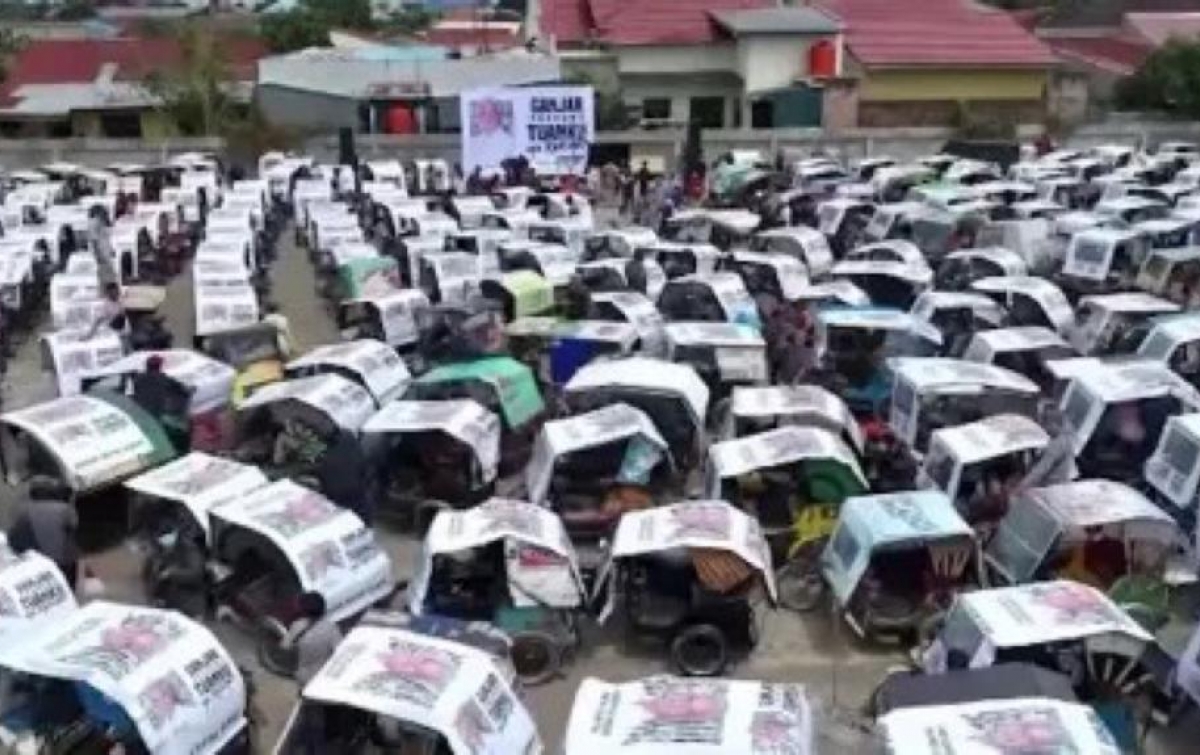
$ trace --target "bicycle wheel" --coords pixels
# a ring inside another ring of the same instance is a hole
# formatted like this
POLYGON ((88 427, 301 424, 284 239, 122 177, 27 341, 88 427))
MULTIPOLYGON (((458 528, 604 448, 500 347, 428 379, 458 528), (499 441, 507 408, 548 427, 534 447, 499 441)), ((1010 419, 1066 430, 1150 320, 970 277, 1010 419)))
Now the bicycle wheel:
POLYGON ((821 603, 827 589, 819 568, 820 558, 823 542, 815 542, 803 547, 782 567, 776 573, 776 584, 779 596, 779 605, 786 609, 801 613, 814 611, 821 603))

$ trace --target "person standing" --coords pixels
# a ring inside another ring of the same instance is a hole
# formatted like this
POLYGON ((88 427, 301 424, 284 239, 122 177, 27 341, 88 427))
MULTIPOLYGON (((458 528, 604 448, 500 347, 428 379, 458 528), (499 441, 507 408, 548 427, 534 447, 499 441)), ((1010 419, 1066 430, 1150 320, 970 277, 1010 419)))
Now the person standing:
POLYGON ((29 481, 29 499, 19 511, 7 535, 10 547, 19 555, 31 550, 43 554, 57 565, 73 591, 78 583, 80 553, 77 540, 78 524, 78 515, 74 506, 65 500, 68 496, 64 486, 52 478, 37 476, 29 481))
POLYGON ((107 217, 106 210, 101 205, 94 205, 89 212, 89 245, 96 263, 98 284, 103 291, 109 284, 119 285, 119 278, 117 274, 115 263, 115 253, 111 240, 111 234, 107 217))
POLYGON ((129 330, 129 320, 122 301, 120 286, 113 281, 102 285, 102 307, 93 322, 87 336, 88 340, 94 337, 101 327, 107 327, 116 332, 123 338, 127 337, 129 330))

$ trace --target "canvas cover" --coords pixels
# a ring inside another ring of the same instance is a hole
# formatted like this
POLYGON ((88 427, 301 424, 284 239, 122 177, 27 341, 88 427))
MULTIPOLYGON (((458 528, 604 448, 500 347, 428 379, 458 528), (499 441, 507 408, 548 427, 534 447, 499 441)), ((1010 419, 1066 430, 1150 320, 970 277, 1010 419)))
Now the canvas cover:
POLYGON ((260 408, 291 401, 296 401, 315 410, 327 418, 338 427, 355 433, 376 410, 376 404, 370 393, 357 383, 335 374, 322 374, 278 382, 263 386, 241 403, 237 410, 244 413, 260 408))
POLYGON ((1044 448, 1049 443, 1049 435, 1031 419, 1022 416, 1005 414, 994 416, 968 424, 942 428, 934 431, 930 443, 931 449, 936 442, 942 444, 962 466, 1020 451, 1044 448))
POLYGON ((1118 755, 1122 752, 1097 714, 1087 705, 1040 698, 978 701, 957 704, 906 708, 890 712, 880 720, 880 729, 889 755, 985 755, 1013 753, 1052 753, 1088 755, 1118 755))
POLYGON ((789 420, 794 420, 796 424, 809 424, 814 419, 816 424, 830 430, 837 429, 838 434, 845 432, 859 452, 863 450, 864 442, 861 428, 842 399, 826 389, 816 385, 793 385, 789 386, 736 386, 731 393, 731 412, 734 417, 757 418, 777 418, 781 420, 780 424, 789 424, 789 420))
POLYGON ((483 480, 494 480, 497 474, 501 434, 500 419, 495 415, 471 399, 430 401, 404 400, 394 401, 384 406, 362 425, 362 434, 415 433, 439 429, 471 447, 481 467, 483 480))
POLYGON ((586 594, 574 548, 560 519, 546 508, 522 501, 494 497, 473 508, 461 511, 444 510, 438 513, 425 536, 416 575, 409 589, 409 609, 415 615, 422 615, 435 555, 467 551, 499 541, 504 541, 506 573, 509 596, 514 606, 572 609, 582 606, 586 594))
POLYGON ((222 506, 212 511, 213 518, 262 534, 276 546, 292 566, 303 590, 319 592, 326 600, 327 615, 335 621, 341 621, 362 612, 389 594, 395 583, 390 558, 377 544, 373 531, 363 525, 358 516, 335 505, 318 493, 283 478, 239 498, 237 505, 222 506))
POLYGON ((84 330, 90 328, 103 310, 97 279, 94 272, 87 274, 78 274, 58 273, 51 277, 49 294, 52 325, 56 330, 84 330))
POLYGON ((33 549, 19 555, 13 552, 4 539, 0 536, 0 644, 9 645, 21 642, 60 622, 77 610, 78 604, 74 593, 66 581, 60 568, 51 560, 33 549))
POLYGON ((567 727, 564 755, 595 755, 599 753, 642 755, 809 755, 814 753, 814 722, 804 687, 798 684, 718 679, 684 678, 658 676, 618 685, 592 678, 585 679, 577 691, 567 727))
POLYGON ((289 372, 308 372, 319 371, 324 368, 340 368, 356 375, 380 405, 400 395, 412 379, 407 367, 391 346, 372 339, 361 339, 349 342, 319 346, 286 365, 289 372))
POLYGON ((664 330, 668 346, 668 353, 674 360, 682 359, 677 352, 679 347, 699 346, 711 348, 720 380, 730 382, 749 382, 765 384, 770 381, 766 350, 766 344, 760 333, 753 327, 731 323, 689 322, 666 323, 664 330))
POLYGON ((667 361, 643 357, 629 357, 621 359, 591 362, 578 370, 564 388, 565 393, 582 392, 610 387, 629 388, 680 396, 686 401, 698 425, 702 426, 706 416, 710 391, 692 367, 667 361))
MULTIPOLYGON (((168 460, 174 453, 162 431, 138 407, 121 405, 117 402, 91 395, 62 398, 4 414, 0 422, 25 432, 61 466, 68 484, 75 490, 82 492, 142 471, 168 460)), ((10 483, 16 484, 15 473, 10 458, 9 469, 10 483)))
POLYGON ((542 413, 545 406, 532 371, 529 367, 509 357, 492 357, 446 365, 432 370, 419 378, 417 384, 434 384, 438 383, 480 381, 492 387, 496 393, 503 417, 509 427, 520 427, 542 413))
POLYGON ((235 276, 229 276, 222 278, 197 278, 193 289, 195 313, 195 335, 201 337, 256 324, 259 320, 259 304, 255 290, 246 279, 235 276))
POLYGON ((208 629, 176 612, 95 600, 67 616, 51 628, 20 643, 0 648, 0 665, 35 676, 85 683, 115 702, 132 721, 148 751, 161 755, 210 755, 218 752, 245 726, 246 692, 242 676, 232 658, 208 629))
POLYGON ((378 312, 385 341, 390 347, 402 346, 414 343, 419 339, 419 330, 416 318, 416 311, 430 308, 430 302, 424 292, 418 289, 391 290, 385 293, 363 297, 350 299, 342 303, 361 304, 374 308, 378 312))
MULTIPOLYGON (((680 548, 702 548, 734 553, 760 574, 772 599, 777 596, 770 550, 757 520, 721 500, 694 500, 643 510, 627 512, 622 515, 614 534, 609 556, 610 560, 603 573, 610 571, 612 562, 619 559, 680 548)), ((603 578, 597 578, 597 584, 602 584, 603 578)))
POLYGON ((454 755, 541 755, 543 749, 534 722, 494 659, 479 649, 448 640, 393 628, 359 626, 352 630, 328 662, 303 690, 304 700, 368 711, 442 734, 454 755))
POLYGON ((124 354, 124 347, 119 334, 109 328, 99 328, 92 338, 87 338, 88 333, 84 330, 59 331, 43 336, 43 344, 49 356, 59 396, 72 396, 80 393, 85 380, 107 374, 112 365, 121 362, 124 354))
POLYGON ((649 417, 639 410, 624 403, 617 403, 583 414, 547 422, 543 426, 536 441, 532 457, 526 468, 526 486, 531 502, 542 503, 547 499, 556 461, 561 456, 618 441, 638 437, 664 454, 668 452, 668 446, 649 417))
POLYGON ((237 373, 232 367, 201 353, 186 349, 168 349, 170 350, 135 352, 108 365, 98 374, 107 375, 125 375, 145 372, 147 360, 153 356, 161 357, 163 372, 172 379, 191 389, 191 412, 198 414, 229 405, 237 373))
POLYGON ((268 484, 268 479, 258 467, 199 452, 193 452, 188 455, 127 481, 124 485, 133 491, 159 499, 176 502, 183 506, 206 534, 210 532, 210 512, 216 507, 235 501, 268 484))
POLYGON ((834 460, 843 465, 866 487, 867 482, 853 453, 838 436, 822 428, 789 425, 753 435, 712 444, 709 449, 709 460, 715 472, 715 479, 727 479, 740 476, 757 470, 789 464, 804 460, 834 460))

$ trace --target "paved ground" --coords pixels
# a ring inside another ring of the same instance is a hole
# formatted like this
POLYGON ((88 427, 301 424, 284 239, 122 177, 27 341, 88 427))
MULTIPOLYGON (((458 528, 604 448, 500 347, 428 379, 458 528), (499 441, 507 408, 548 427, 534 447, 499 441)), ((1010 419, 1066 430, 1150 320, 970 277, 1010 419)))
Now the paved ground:
MULTIPOLYGON (((903 656, 885 649, 865 648, 829 613, 800 618, 782 611, 766 613, 759 650, 733 670, 736 676, 772 680, 802 681, 808 686, 822 732, 822 753, 865 753, 868 740, 854 727, 854 714, 889 668, 903 663, 903 656)), ((542 688, 527 691, 527 701, 539 725, 548 753, 558 752, 575 689, 582 678, 592 675, 615 681, 633 679, 666 670, 662 654, 653 649, 627 650, 620 639, 593 628, 586 630, 584 654, 570 666, 566 677, 542 688)), ((291 246, 291 233, 281 235, 281 255, 273 270, 274 297, 289 318, 293 333, 302 348, 336 340, 337 334, 324 302, 316 295, 312 271, 305 254, 291 246)), ((51 397, 54 389, 41 369, 35 342, 22 346, 5 379, 5 402, 11 408, 51 397)), ((106 584, 109 598, 142 602, 138 556, 127 546, 118 546, 94 555, 90 562, 106 584)), ((294 685, 260 670, 256 675, 258 703, 266 719, 259 738, 266 750, 274 743, 295 699, 294 685)), ((182 276, 171 284, 165 312, 179 345, 190 344, 192 306, 190 277, 182 276)), ((411 574, 417 545, 402 533, 380 530, 380 538, 403 580, 411 574)), ((1158 738, 1148 752, 1158 755, 1195 754, 1200 738, 1191 727, 1158 738)), ((257 669, 253 648, 244 635, 232 626, 213 627, 240 663, 257 669)), ((19 491, 0 488, 0 501, 6 516, 19 491)))

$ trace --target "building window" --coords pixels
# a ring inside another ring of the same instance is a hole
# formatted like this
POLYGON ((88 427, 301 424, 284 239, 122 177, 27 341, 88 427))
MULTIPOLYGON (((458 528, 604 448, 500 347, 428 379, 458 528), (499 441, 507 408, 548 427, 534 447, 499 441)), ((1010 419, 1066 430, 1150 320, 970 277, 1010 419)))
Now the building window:
POLYGON ((696 97, 690 99, 690 119, 698 124, 703 128, 712 128, 716 129, 723 128, 725 123, 725 99, 721 97, 696 97))
POLYGON ((142 138, 141 114, 137 112, 115 112, 100 114, 100 125, 103 136, 109 138, 142 138))
POLYGON ((672 103, 669 98, 649 98, 642 101, 642 117, 646 120, 669 120, 671 116, 671 107, 672 103))
POLYGON ((751 127, 754 129, 768 129, 774 127, 774 101, 767 99, 754 101, 751 106, 751 127))

